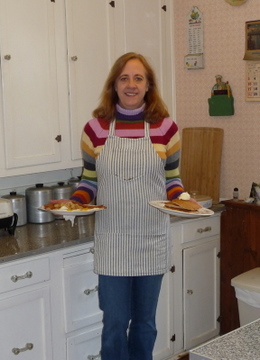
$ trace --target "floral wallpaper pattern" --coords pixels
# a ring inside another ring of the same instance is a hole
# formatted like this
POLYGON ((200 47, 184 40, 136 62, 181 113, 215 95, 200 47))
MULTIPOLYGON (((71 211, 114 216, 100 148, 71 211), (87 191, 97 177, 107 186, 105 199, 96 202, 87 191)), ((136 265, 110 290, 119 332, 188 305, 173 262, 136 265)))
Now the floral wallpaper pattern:
POLYGON ((245 21, 259 20, 260 8, 260 0, 249 0, 242 5, 232 6, 224 0, 173 0, 174 18, 174 44, 176 80, 176 119, 180 132, 186 127, 219 127, 224 129, 224 139, 221 170, 220 199, 232 198, 234 187, 238 187, 240 198, 243 199, 249 196, 252 181, 260 183, 260 102, 245 102, 246 63, 243 59, 245 48, 245 21), (204 69, 188 70, 184 67, 184 57, 187 53, 187 35, 186 18, 193 6, 197 7, 203 15, 204 23, 204 69), (235 113, 233 116, 215 117, 209 116, 208 107, 208 99, 211 95, 211 89, 215 82, 216 74, 221 74, 224 81, 229 81, 234 98, 235 113))

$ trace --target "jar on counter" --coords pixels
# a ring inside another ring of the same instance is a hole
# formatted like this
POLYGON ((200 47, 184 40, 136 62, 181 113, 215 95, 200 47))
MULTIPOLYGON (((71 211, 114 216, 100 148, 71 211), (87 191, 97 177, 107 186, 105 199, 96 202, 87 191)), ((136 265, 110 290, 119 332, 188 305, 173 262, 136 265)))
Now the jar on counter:
POLYGON ((10 200, 12 204, 13 212, 17 214, 18 216, 17 226, 21 226, 26 224, 27 222, 27 215, 26 202, 26 198, 24 195, 18 194, 17 195, 16 191, 12 191, 8 194, 10 195, 5 195, 1 197, 10 200))
POLYGON ((27 212, 27 216, 28 222, 33 223, 47 223, 55 220, 55 218, 51 212, 39 210, 39 207, 50 202, 50 200, 53 200, 53 189, 50 187, 44 186, 44 184, 37 184, 33 187, 26 189, 26 198, 27 212))
POLYGON ((53 191, 53 198, 54 200, 63 199, 69 199, 73 192, 73 186, 69 184, 65 184, 65 182, 58 182, 57 185, 53 185, 52 187, 53 191))

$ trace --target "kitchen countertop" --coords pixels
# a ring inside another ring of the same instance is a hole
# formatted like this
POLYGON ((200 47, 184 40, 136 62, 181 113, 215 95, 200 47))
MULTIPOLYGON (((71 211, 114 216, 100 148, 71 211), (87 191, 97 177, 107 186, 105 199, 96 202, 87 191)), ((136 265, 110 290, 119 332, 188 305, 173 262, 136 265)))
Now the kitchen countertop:
POLYGON ((260 319, 259 319, 251 323, 243 326, 233 331, 213 340, 190 351, 190 360, 256 360, 260 360, 260 340, 259 336, 260 332, 260 319))
MULTIPOLYGON (((94 228, 95 214, 84 216, 76 216, 73 227, 70 221, 66 221, 63 219, 59 219, 49 223, 37 224, 27 223, 26 225, 17 227, 14 236, 9 235, 7 231, 0 229, 0 264, 6 262, 16 260, 25 257, 39 254, 67 247, 92 241, 94 240, 94 228)), ((171 223, 181 221, 194 219, 172 216, 171 217, 171 223)), ((213 212, 219 212, 223 210, 224 206, 220 204, 217 204, 212 207, 213 212)))
POLYGON ((39 224, 35 224, 29 223, 23 226, 20 226, 16 228, 14 236, 9 235, 7 231, 0 229, 0 264, 4 262, 15 260, 25 257, 39 254, 71 246, 88 242, 94 240, 94 214, 92 215, 75 217, 74 226, 72 226, 71 222, 63 219, 59 219, 49 223, 39 224))

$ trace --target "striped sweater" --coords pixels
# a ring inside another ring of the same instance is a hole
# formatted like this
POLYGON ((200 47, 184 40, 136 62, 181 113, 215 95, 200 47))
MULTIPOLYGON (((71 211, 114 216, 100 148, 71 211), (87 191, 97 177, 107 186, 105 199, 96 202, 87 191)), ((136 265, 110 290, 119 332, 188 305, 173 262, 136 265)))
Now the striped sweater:
MULTIPOLYGON (((82 133, 81 145, 84 165, 81 182, 70 199, 84 203, 88 203, 95 198, 98 188, 98 179, 96 171, 96 161, 105 143, 109 133, 109 124, 106 120, 94 118, 89 121, 85 126, 82 133)), ((170 200, 176 198, 184 191, 179 172, 180 139, 177 125, 169 118, 165 118, 155 124, 150 124, 150 138, 155 150, 160 158, 165 161, 165 173, 167 197, 170 200)), ((143 111, 145 105, 138 109, 132 110, 123 109, 117 104, 115 135, 119 137, 132 138, 139 138, 144 137, 144 130, 143 111)))

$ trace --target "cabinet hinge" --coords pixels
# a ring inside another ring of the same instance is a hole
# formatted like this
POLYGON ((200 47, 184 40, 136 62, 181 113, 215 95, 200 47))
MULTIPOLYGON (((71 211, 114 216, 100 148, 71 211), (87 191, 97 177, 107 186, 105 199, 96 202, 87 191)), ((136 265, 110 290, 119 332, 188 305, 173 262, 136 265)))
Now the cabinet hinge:
POLYGON ((171 336, 170 341, 174 342, 176 339, 175 333, 173 336, 172 334, 172 338, 171 336))
POLYGON ((217 257, 220 258, 221 256, 221 252, 218 252, 217 257))
POLYGON ((161 7, 163 8, 162 9, 166 12, 167 10, 167 6, 165 5, 161 7))
POLYGON ((115 5, 115 1, 112 1, 108 3, 112 6, 110 7, 113 7, 114 9, 115 5))
POLYGON ((170 269, 170 270, 173 274, 175 271, 175 266, 173 265, 170 269))
POLYGON ((57 135, 55 138, 55 139, 57 142, 61 142, 62 138, 62 136, 61 135, 57 135))

